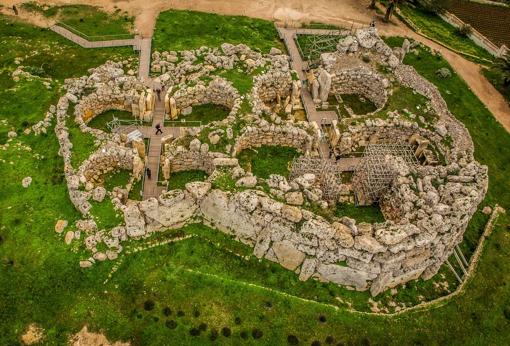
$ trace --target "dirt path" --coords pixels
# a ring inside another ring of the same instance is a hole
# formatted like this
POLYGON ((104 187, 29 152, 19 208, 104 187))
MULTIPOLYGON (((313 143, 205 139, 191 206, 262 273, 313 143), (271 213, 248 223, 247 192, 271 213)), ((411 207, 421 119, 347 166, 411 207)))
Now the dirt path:
MULTIPOLYGON (((345 26, 366 24, 376 17, 373 11, 366 10, 369 0, 263 0, 256 1, 245 0, 127 0, 38 0, 43 4, 81 4, 85 3, 102 7, 108 11, 114 11, 117 7, 136 17, 135 26, 138 32, 145 37, 151 37, 154 29, 156 18, 160 11, 172 8, 194 10, 233 15, 243 15, 289 23, 313 21, 341 25, 345 26)), ((510 107, 503 97, 485 78, 481 73, 480 66, 417 34, 394 18, 395 24, 386 24, 379 21, 378 27, 381 34, 407 36, 417 40, 441 52, 446 59, 503 126, 510 132, 510 107)), ((20 3, 20 0, 1 0, 7 8, 20 3)))

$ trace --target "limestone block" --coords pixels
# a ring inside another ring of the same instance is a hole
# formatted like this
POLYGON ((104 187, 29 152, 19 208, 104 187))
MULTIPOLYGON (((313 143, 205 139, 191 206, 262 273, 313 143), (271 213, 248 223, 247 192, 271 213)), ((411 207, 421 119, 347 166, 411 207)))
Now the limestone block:
POLYGON ((320 263, 317 267, 317 273, 322 281, 331 282, 338 284, 343 285, 354 287, 358 290, 366 290, 368 287, 368 281, 376 277, 376 274, 371 274, 358 270, 347 267, 341 266, 334 264, 324 264, 320 263))
POLYGON ((285 268, 290 270, 294 270, 302 263, 305 258, 305 254, 297 249, 291 242, 287 241, 280 242, 275 242, 272 247, 275 255, 281 265, 285 268))
POLYGON ((325 70, 322 70, 319 75, 319 85, 320 83, 319 97, 321 101, 326 102, 328 98, 331 89, 331 85, 332 75, 325 70))

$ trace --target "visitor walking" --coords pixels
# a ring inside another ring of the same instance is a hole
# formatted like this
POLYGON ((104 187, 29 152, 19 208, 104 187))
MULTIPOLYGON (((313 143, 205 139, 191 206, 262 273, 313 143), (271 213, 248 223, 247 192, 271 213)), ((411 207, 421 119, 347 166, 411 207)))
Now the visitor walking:
POLYGON ((146 174, 149 180, 150 178, 151 180, 151 172, 150 168, 146 168, 146 174))
POLYGON ((14 5, 13 4, 12 8, 14 12, 14 13, 17 17, 18 13, 18 10, 16 6, 14 5))
POLYGON ((158 125, 157 123, 155 127, 156 129, 156 135, 159 134, 163 134, 161 127, 161 126, 158 122, 158 125))
POLYGON ((161 91, 162 90, 158 89, 156 91, 158 97, 158 101, 161 101, 161 91))

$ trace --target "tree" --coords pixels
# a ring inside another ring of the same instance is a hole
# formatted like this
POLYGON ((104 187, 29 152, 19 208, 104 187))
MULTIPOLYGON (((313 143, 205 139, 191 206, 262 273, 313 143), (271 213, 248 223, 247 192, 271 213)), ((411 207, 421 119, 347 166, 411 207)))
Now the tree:
POLYGON ((401 0, 390 0, 390 1, 387 7, 384 19, 385 22, 388 22, 390 19, 401 0))
POLYGON ((494 65, 494 70, 495 70, 501 74, 501 80, 503 84, 504 87, 510 87, 510 53, 506 53, 505 55, 497 59, 497 60, 494 65))

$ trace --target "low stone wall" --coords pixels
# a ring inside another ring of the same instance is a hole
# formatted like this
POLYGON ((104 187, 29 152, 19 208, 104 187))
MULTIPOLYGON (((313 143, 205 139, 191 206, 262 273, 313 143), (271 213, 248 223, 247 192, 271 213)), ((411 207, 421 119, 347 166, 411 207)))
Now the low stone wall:
POLYGON ((206 85, 204 82, 200 81, 193 87, 186 87, 178 90, 171 96, 175 101, 176 108, 181 112, 186 108, 198 105, 207 104, 213 104, 223 106, 231 110, 233 114, 237 113, 242 101, 238 92, 232 85, 230 82, 222 78, 217 77, 206 85))
POLYGON ((387 89, 389 82, 376 72, 366 67, 359 67, 361 68, 346 69, 337 71, 332 75, 331 82, 331 89, 330 94, 356 94, 366 98, 372 102, 379 109, 383 107, 386 103, 388 98, 387 89))
POLYGON ((441 142, 442 138, 437 132, 422 128, 417 123, 398 118, 391 117, 387 121, 379 118, 373 119, 368 119, 358 124, 349 126, 347 130, 341 133, 341 137, 337 144, 339 154, 343 155, 347 155, 356 150, 369 144, 408 142, 411 136, 418 134, 422 137, 430 140, 441 153, 446 156, 450 150, 441 142))
POLYGON ((305 154, 311 152, 315 145, 314 138, 303 129, 287 125, 283 126, 275 126, 274 124, 270 126, 260 127, 247 126, 245 130, 236 140, 233 151, 233 156, 235 156, 245 149, 260 147, 264 145, 281 146, 286 146, 295 148, 305 154))
POLYGON ((139 157, 135 149, 124 147, 112 142, 100 148, 84 161, 76 173, 80 176, 84 178, 85 182, 90 182, 95 183, 99 182, 102 176, 107 173, 116 169, 133 170, 135 158, 140 158, 139 157))

